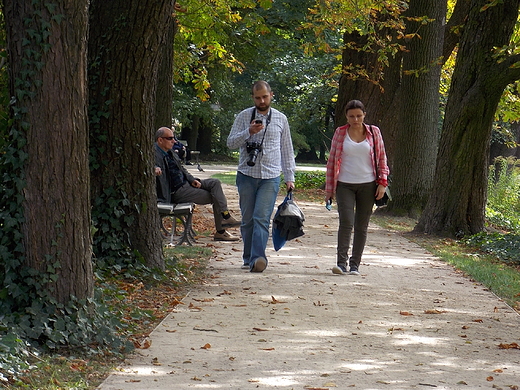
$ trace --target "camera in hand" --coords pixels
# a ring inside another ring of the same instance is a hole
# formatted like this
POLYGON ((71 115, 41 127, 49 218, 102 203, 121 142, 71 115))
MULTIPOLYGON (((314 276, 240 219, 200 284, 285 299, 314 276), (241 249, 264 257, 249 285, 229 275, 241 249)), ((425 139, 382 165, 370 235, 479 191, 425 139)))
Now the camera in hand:
POLYGON ((261 143, 257 142, 247 142, 246 145, 249 156, 247 163, 248 166, 255 166, 258 155, 262 150, 262 146, 261 143))
POLYGON ((257 120, 254 121, 256 125, 257 124, 262 124, 262 120, 257 119, 257 120))

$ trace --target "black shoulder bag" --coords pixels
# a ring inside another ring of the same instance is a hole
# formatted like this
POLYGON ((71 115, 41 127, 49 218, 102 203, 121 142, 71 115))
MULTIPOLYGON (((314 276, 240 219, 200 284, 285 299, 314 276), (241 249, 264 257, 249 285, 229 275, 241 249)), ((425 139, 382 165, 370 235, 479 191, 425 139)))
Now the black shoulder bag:
MULTIPOLYGON (((386 206, 390 198, 388 194, 389 192, 388 188, 387 186, 385 192, 383 196, 380 200, 375 199, 375 205, 378 207, 386 206)), ((378 161, 378 160, 376 152, 375 143, 375 138, 373 130, 372 132, 372 127, 370 124, 369 127, 372 133, 373 137, 373 138, 374 160, 376 169, 376 182, 379 176, 378 161)))

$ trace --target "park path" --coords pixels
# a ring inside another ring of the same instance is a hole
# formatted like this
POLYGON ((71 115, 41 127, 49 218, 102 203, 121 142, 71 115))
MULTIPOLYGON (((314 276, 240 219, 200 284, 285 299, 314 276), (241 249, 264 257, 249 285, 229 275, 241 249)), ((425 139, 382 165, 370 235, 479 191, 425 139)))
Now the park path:
MULTIPOLYGON (((268 246, 269 266, 262 274, 254 274, 240 269, 242 244, 214 242, 207 238, 199 238, 197 245, 214 246, 216 254, 209 264, 207 282, 200 286, 195 286, 175 309, 150 335, 151 347, 137 351, 123 366, 107 378, 98 390, 191 389, 427 389, 518 389, 520 385, 520 350, 500 348, 520 343, 520 316, 495 295, 400 235, 371 225, 360 276, 332 275, 331 269, 335 262, 335 242, 338 223, 336 211, 328 212, 323 205, 299 201, 295 190, 295 199, 305 214, 305 236, 287 243, 278 253, 268 246)), ((231 210, 238 213, 237 190, 232 186, 225 186, 231 210)), ((202 178, 234 167, 204 166, 205 172, 196 174, 202 178)))

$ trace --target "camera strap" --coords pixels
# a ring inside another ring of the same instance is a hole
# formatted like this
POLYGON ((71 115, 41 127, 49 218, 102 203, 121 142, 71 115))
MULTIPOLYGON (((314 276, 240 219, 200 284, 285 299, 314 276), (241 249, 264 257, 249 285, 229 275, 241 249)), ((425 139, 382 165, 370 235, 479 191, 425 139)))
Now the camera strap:
MULTIPOLYGON (((268 125, 270 124, 272 112, 272 110, 270 107, 269 112, 269 113, 266 119, 266 124, 264 129, 264 133, 261 140, 260 145, 263 145, 263 143, 267 129, 268 125)), ((252 111, 251 119, 250 120, 250 124, 256 117, 256 107, 254 107, 252 111)))

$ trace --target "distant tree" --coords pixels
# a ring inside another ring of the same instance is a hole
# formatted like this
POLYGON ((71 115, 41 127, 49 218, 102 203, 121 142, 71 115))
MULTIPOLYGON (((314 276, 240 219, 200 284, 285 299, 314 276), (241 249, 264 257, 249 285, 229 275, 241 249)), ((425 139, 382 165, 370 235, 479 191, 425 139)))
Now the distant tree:
POLYGON ((408 9, 403 15, 406 20, 406 28, 405 32, 406 50, 402 55, 403 59, 401 77, 401 85, 397 99, 398 105, 399 119, 395 126, 395 144, 393 154, 392 194, 394 198, 388 207, 390 211, 396 210, 417 218, 421 213, 431 192, 439 137, 440 112, 439 107, 439 93, 444 35, 444 21, 446 13, 446 1, 432 0, 410 0, 408 9))
POLYGON ((441 136, 434 181, 435 185, 431 196, 415 230, 419 232, 457 236, 477 233, 483 229, 484 225, 491 130, 495 111, 506 86, 520 78, 520 55, 509 45, 518 17, 520 0, 498 1, 472 0, 469 14, 463 30, 451 84, 441 136))

